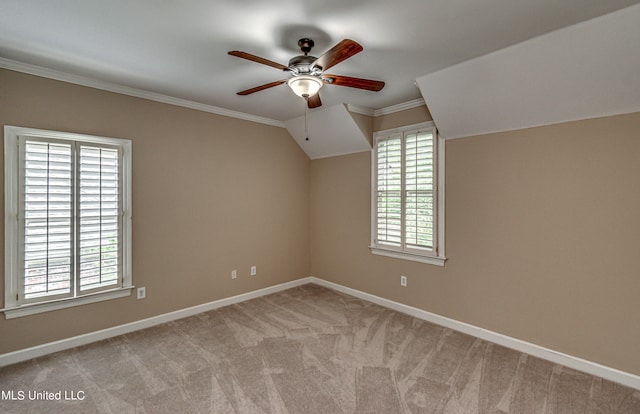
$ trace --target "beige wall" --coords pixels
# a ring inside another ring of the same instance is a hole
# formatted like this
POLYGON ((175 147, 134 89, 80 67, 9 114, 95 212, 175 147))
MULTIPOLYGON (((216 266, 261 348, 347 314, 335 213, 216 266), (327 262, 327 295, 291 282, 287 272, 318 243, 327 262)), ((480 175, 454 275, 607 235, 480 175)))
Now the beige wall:
MULTIPOLYGON (((372 255, 367 247, 370 240, 370 152, 311 161, 311 218, 312 274, 330 281, 632 373, 640 374, 640 253, 640 134, 640 114, 631 114, 450 141, 446 141, 446 251, 448 259, 445 268, 372 255), (399 287, 400 274, 408 275, 408 288, 399 287)), ((397 126, 392 118, 375 120, 376 130, 397 126)), ((424 116, 393 114, 407 123, 423 122, 424 116)))
POLYGON ((284 129, 192 110, 4 70, 0 70, 0 124, 13 125, 132 139, 133 150, 133 281, 136 286, 146 286, 147 298, 141 301, 131 297, 9 320, 0 319, 0 354, 137 320, 292 280, 309 276, 309 159, 284 129), (258 265, 258 276, 249 277, 250 265, 258 265), (229 275, 232 269, 238 269, 238 280, 232 281, 229 275))
MULTIPOLYGON (((12 72, 0 69, 0 123, 13 125, 126 138, 133 140, 133 275, 136 286, 147 286, 147 299, 126 298, 10 320, 0 319, 0 353, 86 333, 311 275, 629 372, 640 374, 640 276, 640 219, 640 113, 449 141, 446 145, 446 249, 449 260, 444 268, 372 255, 367 247, 370 239, 370 152, 310 161, 284 129, 239 120, 12 72), (400 273, 409 276, 409 288, 399 287, 400 273), (258 277, 248 277, 249 266, 258 265, 258 277), (230 281, 230 271, 238 268, 239 279, 230 281)), ((372 119, 355 116, 365 129, 381 130, 431 119, 424 107, 372 119)))

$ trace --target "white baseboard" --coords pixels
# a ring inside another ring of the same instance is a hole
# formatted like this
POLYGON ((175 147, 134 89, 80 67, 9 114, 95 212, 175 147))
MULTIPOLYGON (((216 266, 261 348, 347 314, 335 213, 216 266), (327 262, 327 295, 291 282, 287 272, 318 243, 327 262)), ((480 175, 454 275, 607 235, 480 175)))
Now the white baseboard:
POLYGON ((310 283, 329 288, 432 323, 442 326, 555 363, 559 364, 633 388, 640 390, 640 376, 559 352, 531 343, 442 316, 318 278, 314 277, 306 277, 297 280, 187 308, 118 326, 0 355, 0 367, 80 346, 169 322, 237 303, 271 294, 310 283))
POLYGON ((555 363, 589 374, 603 378, 632 388, 640 390, 640 376, 626 372, 590 361, 556 351, 528 342, 455 320, 367 293, 314 277, 310 277, 310 282, 322 286, 341 292, 420 319, 445 327, 521 352, 555 363))
POLYGON ((310 283, 312 279, 308 277, 226 298, 164 314, 149 318, 97 331, 40 345, 0 355, 0 367, 6 366, 38 357, 80 346, 147 328, 160 324, 184 318, 233 304, 238 303, 310 283))

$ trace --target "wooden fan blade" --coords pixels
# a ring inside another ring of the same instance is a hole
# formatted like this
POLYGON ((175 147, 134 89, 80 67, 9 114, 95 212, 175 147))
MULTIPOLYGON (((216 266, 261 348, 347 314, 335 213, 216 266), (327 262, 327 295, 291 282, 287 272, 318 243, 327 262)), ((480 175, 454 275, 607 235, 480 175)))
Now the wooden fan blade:
POLYGON ((288 67, 273 61, 250 54, 245 52, 239 51, 229 51, 228 54, 234 56, 255 62, 270 66, 284 71, 288 71, 289 69, 288 67))
POLYGON ((331 67, 362 51, 363 47, 355 41, 349 39, 345 39, 340 42, 313 62, 312 67, 318 67, 322 70, 326 70, 331 67))
POLYGON ((359 78, 337 75, 326 74, 321 77, 325 83, 335 85, 356 88, 368 90, 373 91, 380 91, 385 85, 385 83, 381 81, 359 78))
POLYGON ((307 97, 307 102, 308 108, 316 108, 321 106, 322 104, 319 93, 316 93, 316 94, 308 98, 307 97))
POLYGON ((247 95, 260 91, 273 87, 278 86, 287 82, 287 80, 281 80, 277 81, 265 84, 236 93, 239 95, 247 95))

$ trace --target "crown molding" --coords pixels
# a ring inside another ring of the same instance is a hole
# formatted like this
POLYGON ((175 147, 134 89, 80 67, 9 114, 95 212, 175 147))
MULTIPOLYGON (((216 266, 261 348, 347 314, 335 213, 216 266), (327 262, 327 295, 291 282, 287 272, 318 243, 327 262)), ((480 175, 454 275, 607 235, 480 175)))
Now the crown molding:
POLYGON ((359 106, 351 104, 347 104, 347 109, 349 112, 356 113, 373 117, 375 116, 375 110, 374 110, 370 108, 359 106))
POLYGON ((374 116, 380 116, 402 111, 426 105, 424 99, 420 98, 394 105, 384 108, 379 109, 374 111, 374 116))
POLYGON ((42 77, 65 82, 107 91, 187 108, 215 114, 283 128, 285 127, 283 122, 276 120, 196 102, 135 88, 125 86, 59 71, 0 57, 0 68, 11 70, 42 77))
POLYGON ((402 111, 409 109, 422 106, 426 106, 424 99, 420 98, 406 102, 375 110, 370 108, 349 104, 347 104, 347 109, 351 112, 369 116, 376 117, 402 111))

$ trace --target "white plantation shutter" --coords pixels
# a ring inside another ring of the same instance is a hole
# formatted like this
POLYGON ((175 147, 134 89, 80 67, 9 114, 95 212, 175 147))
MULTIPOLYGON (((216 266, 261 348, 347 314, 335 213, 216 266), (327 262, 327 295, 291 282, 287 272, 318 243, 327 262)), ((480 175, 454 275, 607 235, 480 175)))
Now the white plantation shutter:
POLYGON ((22 223, 20 232, 22 243, 20 251, 23 271, 20 283, 23 293, 23 301, 27 302, 46 296, 50 298, 71 296, 73 291, 73 171, 72 153, 74 144, 70 142, 49 142, 33 138, 22 142, 19 162, 20 168, 23 173, 20 182, 19 202, 22 211, 18 218, 22 223))
POLYGON ((132 144, 130 140, 4 125, 4 132, 4 210, 5 214, 4 273, 4 315, 8 319, 129 296, 132 289, 132 144))
POLYGON ((423 248, 432 249, 434 245, 434 188, 434 154, 433 135, 432 131, 419 131, 405 135, 405 141, 405 234, 406 246, 410 248, 423 248))
POLYGON ((402 136, 394 136, 378 142, 377 151, 377 231, 376 238, 378 243, 388 244, 400 247, 402 240, 402 136))
POLYGON ((445 259, 444 254, 440 255, 438 243, 445 236, 440 232, 443 217, 438 212, 439 205, 438 164, 439 152, 435 127, 431 123, 376 133, 373 155, 372 242, 371 248, 373 253, 442 265, 445 259))
POLYGON ((115 148, 85 144, 79 144, 78 169, 79 173, 78 188, 79 195, 77 220, 78 238, 79 287, 81 291, 107 287, 117 284, 120 276, 120 239, 121 227, 120 222, 121 212, 119 151, 115 148))
POLYGON ((104 289, 110 289, 122 282, 122 198, 121 149, 117 146, 24 136, 19 141, 19 191, 18 236, 21 241, 19 263, 20 274, 18 303, 29 303, 75 296, 104 289))

